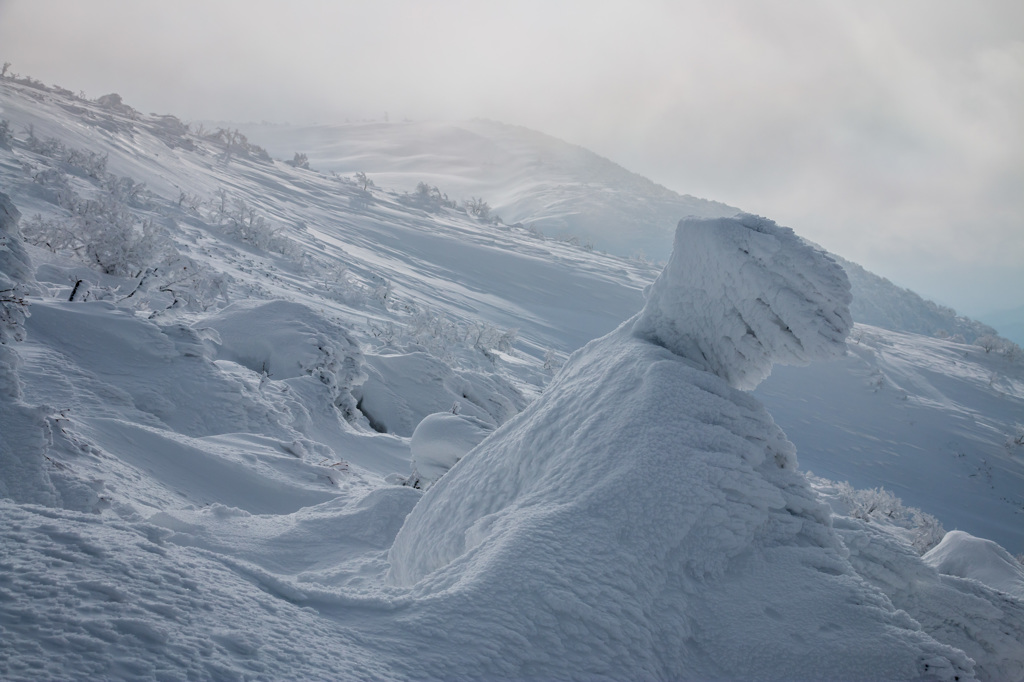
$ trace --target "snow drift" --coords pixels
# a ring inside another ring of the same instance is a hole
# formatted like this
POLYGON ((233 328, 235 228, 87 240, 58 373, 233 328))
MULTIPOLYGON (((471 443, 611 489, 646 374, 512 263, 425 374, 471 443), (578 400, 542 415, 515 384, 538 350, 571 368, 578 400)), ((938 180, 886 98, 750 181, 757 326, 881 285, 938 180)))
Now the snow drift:
POLYGON ((1003 548, 993 541, 975 537, 962 531, 955 530, 947 533, 939 544, 924 555, 923 561, 936 569, 942 574, 975 580, 1018 598, 1024 600, 1024 569, 1018 561, 1003 548))
POLYGON ((574 354, 541 398, 469 453, 429 490, 407 519, 390 552, 390 582, 410 588, 422 601, 408 617, 417 633, 442 632, 445 640, 459 644, 457 657, 424 655, 420 675, 443 677, 455 669, 460 677, 843 679, 969 678, 973 663, 963 652, 936 641, 853 568, 825 505, 795 468, 795 450, 757 400, 729 385, 752 387, 777 362, 805 362, 841 352, 849 325, 849 287, 840 269, 829 259, 765 219, 742 215, 728 220, 683 220, 677 230, 674 254, 638 316, 574 354))

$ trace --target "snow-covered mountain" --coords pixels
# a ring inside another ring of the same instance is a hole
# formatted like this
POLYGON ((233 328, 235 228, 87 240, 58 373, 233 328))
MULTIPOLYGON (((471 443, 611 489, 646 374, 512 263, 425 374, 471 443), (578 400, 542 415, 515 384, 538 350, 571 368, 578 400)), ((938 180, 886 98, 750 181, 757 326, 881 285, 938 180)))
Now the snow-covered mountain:
MULTIPOLYGON (((526 128, 489 121, 477 120, 463 123, 413 122, 368 122, 329 126, 299 126, 260 124, 236 124, 277 158, 290 160, 295 153, 305 154, 312 168, 349 175, 360 171, 387 187, 413 193, 421 182, 437 188, 455 200, 481 198, 507 223, 521 223, 554 238, 569 239, 621 256, 643 255, 659 262, 668 259, 676 224, 682 216, 727 217, 740 211, 735 207, 674 192, 589 151, 526 128)), ((856 321, 888 329, 927 335, 959 336, 969 343, 979 336, 997 333, 994 329, 927 300, 834 254, 848 272, 854 295, 851 307, 856 321)))
POLYGON ((654 260, 665 260, 669 255, 675 226, 681 216, 717 217, 734 215, 739 209, 720 203, 673 192, 586 149, 523 127, 483 120, 456 123, 424 122, 372 122, 325 126, 300 126, 241 124, 237 126, 265 146, 276 158, 291 159, 294 153, 306 153, 311 167, 324 171, 351 174, 362 171, 384 186, 412 193, 420 182, 436 187, 458 202, 473 197, 483 199, 506 224, 520 223, 555 239, 570 239, 622 256, 644 255, 654 260))
MULTIPOLYGON (((564 214, 628 215, 660 190, 586 152, 528 132, 482 121, 452 142, 423 143, 415 126, 360 126, 350 142, 300 148, 317 171, 272 160, 258 131, 193 130, 172 117, 139 114, 113 95, 89 102, 32 81, 0 79, 0 323, 0 504, 2 544, 0 675, 7 677, 389 678, 522 677, 888 677, 1024 679, 1022 571, 1005 550, 964 534, 942 536, 939 521, 1024 552, 1024 451, 1018 424, 1024 411, 1024 370, 1010 345, 985 347, 938 338, 859 324, 836 362, 778 369, 753 393, 744 393, 772 362, 810 360, 810 338, 830 319, 826 355, 842 351, 844 298, 829 260, 767 221, 743 218, 732 240, 691 220, 685 239, 704 241, 643 298, 659 271, 645 261, 601 253, 529 229, 564 214), (422 150, 404 176, 353 164, 366 178, 328 173, 327 159, 382 158, 389 144, 422 150), (728 261, 753 279, 721 283, 723 295, 695 302, 687 278, 728 261), (483 184, 466 188, 503 215, 496 223, 456 192, 475 173, 483 184), (504 150, 487 173, 468 165, 473 147, 504 150), (818 286, 809 309, 778 293, 818 286), (761 361, 739 378, 735 354, 761 361), (904 508, 883 486, 924 511, 904 508), (679 310, 703 310, 699 325, 679 310), (529 166, 542 142, 549 155, 529 166), (796 272, 804 284, 779 286, 796 272)), ((732 209, 667 193, 657 213, 690 201, 712 218, 732 209)))

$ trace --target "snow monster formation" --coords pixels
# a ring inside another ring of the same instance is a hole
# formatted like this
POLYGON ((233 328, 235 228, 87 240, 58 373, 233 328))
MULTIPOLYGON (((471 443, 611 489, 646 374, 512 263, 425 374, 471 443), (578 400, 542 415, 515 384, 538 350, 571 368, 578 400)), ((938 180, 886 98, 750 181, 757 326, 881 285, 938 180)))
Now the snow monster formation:
POLYGON ((796 468, 795 449, 758 401, 746 392, 769 374, 773 362, 805 363, 842 353, 851 322, 849 285, 840 266, 788 230, 760 217, 742 214, 728 219, 686 219, 678 225, 672 259, 652 288, 642 313, 575 353, 541 398, 469 453, 426 493, 406 520, 390 552, 390 582, 409 589, 418 606, 400 617, 415 640, 415 677, 554 679, 973 679, 973 662, 961 650, 936 641, 879 589, 858 574, 825 506, 796 468))

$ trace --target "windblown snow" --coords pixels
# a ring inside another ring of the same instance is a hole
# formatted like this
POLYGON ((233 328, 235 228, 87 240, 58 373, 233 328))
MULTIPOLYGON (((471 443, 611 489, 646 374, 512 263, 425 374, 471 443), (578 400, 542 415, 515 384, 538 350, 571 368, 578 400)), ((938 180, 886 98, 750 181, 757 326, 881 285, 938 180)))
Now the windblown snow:
MULTIPOLYGON (((3 77, 0 84, 0 672, 4 679, 845 679, 1024 680, 1024 572, 1013 554, 1024 550, 1023 372, 1013 346, 966 322, 941 339, 851 323, 850 283, 838 261, 770 220, 695 201, 708 217, 680 221, 672 257, 663 270, 490 218, 478 200, 451 199, 433 185, 410 194, 272 158, 237 130, 198 131, 169 116, 142 115, 111 94, 93 102, 21 77, 3 77), (882 485, 923 508, 909 508, 882 485)), ((557 187, 588 163, 600 182, 619 183, 627 172, 546 139, 544 163, 523 165, 531 147, 486 178, 516 210, 607 205, 624 214, 647 200, 588 199, 587 182, 557 187)), ((472 144, 512 151, 530 132, 477 122, 472 144)), ((874 307, 939 325, 909 297, 874 307)), ((433 182, 470 171, 435 150, 433 182)))

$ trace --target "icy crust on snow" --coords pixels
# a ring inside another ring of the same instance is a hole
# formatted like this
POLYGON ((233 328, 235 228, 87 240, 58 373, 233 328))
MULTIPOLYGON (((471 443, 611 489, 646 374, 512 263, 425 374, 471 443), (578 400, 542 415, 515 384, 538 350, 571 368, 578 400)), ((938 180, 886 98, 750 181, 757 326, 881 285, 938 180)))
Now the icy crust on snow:
POLYGON ((800 365, 842 354, 852 321, 848 308, 851 301, 850 284, 843 270, 827 254, 806 244, 790 229, 776 225, 773 221, 749 214, 739 214, 731 218, 685 219, 678 224, 673 253, 665 269, 654 283, 645 306, 635 325, 636 332, 721 376, 738 389, 752 389, 770 374, 772 363, 800 365))
POLYGON ((432 487, 408 516, 389 553, 391 583, 409 588, 420 601, 406 621, 413 629, 459 643, 458 659, 426 656, 421 661, 425 677, 526 677, 636 679, 857 679, 969 679, 974 663, 960 651, 936 641, 874 586, 857 575, 831 525, 830 511, 795 468, 795 449, 757 400, 728 383, 746 387, 775 360, 804 361, 835 352, 849 324, 847 287, 837 268, 767 221, 744 215, 732 221, 683 221, 677 236, 677 249, 689 253, 671 262, 641 315, 575 353, 542 397, 473 450, 432 487), (710 281, 704 293, 687 295, 674 289, 695 286, 702 278, 710 281), (710 267, 722 253, 725 270, 710 267), (804 297, 785 286, 809 290, 804 297))

